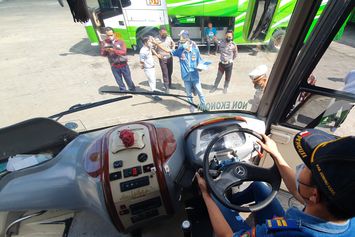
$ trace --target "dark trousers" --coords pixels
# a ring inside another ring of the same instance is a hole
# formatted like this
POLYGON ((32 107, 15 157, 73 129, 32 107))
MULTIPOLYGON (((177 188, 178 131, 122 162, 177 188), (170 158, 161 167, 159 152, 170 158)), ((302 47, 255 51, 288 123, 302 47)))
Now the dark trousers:
POLYGON ((233 63, 226 64, 222 64, 221 61, 219 64, 217 76, 215 80, 214 87, 217 88, 219 84, 224 73, 225 73, 225 79, 224 88, 228 88, 230 81, 232 73, 233 65, 233 63))
POLYGON ((215 52, 219 51, 218 50, 218 41, 217 39, 213 39, 207 38, 207 46, 208 54, 210 53, 211 43, 214 43, 215 47, 214 53, 215 52))
POLYGON ((164 85, 167 89, 168 88, 171 86, 172 80, 171 75, 172 77, 173 69, 173 58, 171 57, 167 59, 159 59, 159 61, 162 73, 164 85))
POLYGON ((126 90, 126 87, 122 79, 122 77, 123 77, 130 91, 134 91, 135 90, 135 86, 133 82, 131 77, 131 73, 128 65, 126 65, 121 68, 117 68, 113 66, 111 66, 112 71, 116 81, 119 86, 120 91, 122 91, 126 90))

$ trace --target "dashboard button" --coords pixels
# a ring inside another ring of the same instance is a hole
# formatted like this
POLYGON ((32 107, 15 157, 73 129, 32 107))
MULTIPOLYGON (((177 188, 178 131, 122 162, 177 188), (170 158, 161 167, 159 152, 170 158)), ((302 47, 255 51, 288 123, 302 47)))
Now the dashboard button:
POLYGON ((127 209, 123 209, 125 210, 121 210, 119 211, 119 215, 125 215, 129 213, 129 210, 127 209))
POLYGON ((121 168, 123 165, 123 161, 121 160, 117 160, 119 161, 115 161, 113 164, 113 167, 116 168, 121 168))
POLYGON ((131 177, 132 175, 132 171, 130 167, 129 169, 125 169, 123 170, 123 174, 124 178, 131 177))
POLYGON ((138 172, 136 167, 132 168, 132 176, 138 176, 138 172))
POLYGON ((148 186, 150 183, 149 178, 148 176, 144 176, 146 177, 137 178, 133 180, 128 181, 120 183, 120 188, 121 192, 123 192, 138 188, 145 186, 148 186))
POLYGON ((154 167, 154 164, 150 164, 143 166, 143 172, 145 173, 150 172, 152 167, 154 167))
POLYGON ((112 173, 109 175, 110 179, 110 181, 114 181, 115 180, 123 178, 122 177, 122 172, 121 171, 117 171, 119 172, 112 173))
POLYGON ((138 160, 139 162, 143 162, 147 161, 148 157, 149 156, 145 153, 140 153, 138 156, 138 160))

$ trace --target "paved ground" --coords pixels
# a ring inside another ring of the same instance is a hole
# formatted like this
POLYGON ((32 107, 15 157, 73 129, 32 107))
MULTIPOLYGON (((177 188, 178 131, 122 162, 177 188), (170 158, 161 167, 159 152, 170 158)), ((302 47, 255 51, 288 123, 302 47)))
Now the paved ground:
MULTIPOLYGON (((67 6, 62 9, 55 0, 33 0, 29 1, 11 0, 0 1, 0 19, 1 25, 0 46, 0 70, 1 74, 0 103, 1 112, 0 127, 6 126, 32 117, 47 116, 67 109, 74 104, 92 102, 114 97, 111 95, 99 93, 104 89, 118 89, 116 85, 106 58, 99 56, 97 47, 91 47, 86 37, 86 33, 82 25, 74 22, 67 6)), ((223 94, 221 89, 212 95, 208 92, 215 78, 217 68, 218 56, 204 56, 204 60, 209 60, 213 62, 209 70, 201 73, 204 94, 210 106, 220 109, 224 106, 239 109, 250 109, 249 100, 253 98, 254 90, 247 73, 260 64, 266 64, 270 69, 276 57, 276 53, 261 52, 256 56, 251 56, 249 47, 241 47, 233 72, 232 84, 227 95, 223 94)), ((61 121, 81 120, 87 129, 114 122, 124 122, 139 119, 184 113, 188 112, 188 106, 172 98, 165 98, 162 102, 156 103, 146 96, 137 96, 132 99, 96 109, 64 117, 61 121)), ((346 31, 347 37, 341 43, 333 42, 326 59, 315 71, 318 75, 319 81, 331 87, 341 88, 343 84, 341 80, 349 70, 355 68, 354 32, 346 31)), ((150 90, 143 72, 139 67, 138 56, 130 51, 129 61, 134 81, 141 91, 150 90)), ((177 89, 170 93, 185 94, 180 77, 180 67, 175 59, 173 81, 177 89)), ((158 66, 157 70, 158 88, 161 88, 161 74, 158 66)))

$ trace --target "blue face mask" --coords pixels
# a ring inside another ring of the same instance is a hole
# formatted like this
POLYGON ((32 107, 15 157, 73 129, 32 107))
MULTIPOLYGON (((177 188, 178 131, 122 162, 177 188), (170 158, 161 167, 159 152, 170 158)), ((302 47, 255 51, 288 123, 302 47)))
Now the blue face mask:
POLYGON ((186 43, 182 44, 182 47, 185 49, 189 48, 188 47, 188 42, 184 42, 186 43))
POLYGON ((299 193, 299 177, 302 170, 304 169, 305 165, 304 163, 297 165, 296 168, 296 188, 299 193))

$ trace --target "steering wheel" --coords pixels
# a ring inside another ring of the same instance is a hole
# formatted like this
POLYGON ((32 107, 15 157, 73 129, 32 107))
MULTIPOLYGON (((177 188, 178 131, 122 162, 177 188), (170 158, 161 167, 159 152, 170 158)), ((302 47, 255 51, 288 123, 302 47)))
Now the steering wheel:
POLYGON ((236 162, 223 167, 218 177, 214 178, 211 176, 209 167, 210 165, 209 157, 212 149, 215 144, 228 134, 236 132, 247 133, 254 136, 260 140, 263 140, 262 136, 258 133, 252 130, 244 128, 236 128, 238 129, 228 130, 217 135, 208 145, 204 155, 203 168, 204 175, 207 185, 216 198, 224 205, 231 209, 241 212, 250 212, 260 210, 269 204, 275 197, 280 187, 281 181, 281 176, 275 163, 271 168, 264 168, 242 162, 236 162), (241 184, 246 181, 260 181, 270 183, 272 190, 269 196, 263 201, 253 205, 247 206, 237 205, 230 202, 225 193, 233 186, 241 184))

